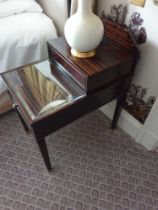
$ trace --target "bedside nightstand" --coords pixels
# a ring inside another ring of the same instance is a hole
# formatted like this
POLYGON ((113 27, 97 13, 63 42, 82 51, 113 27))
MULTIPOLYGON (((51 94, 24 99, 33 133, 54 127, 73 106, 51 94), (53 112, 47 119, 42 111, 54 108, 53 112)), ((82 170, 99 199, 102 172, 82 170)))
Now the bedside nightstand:
POLYGON ((81 115, 88 112, 93 110, 113 100, 113 99, 117 99, 117 103, 112 123, 112 128, 115 128, 120 115, 121 110, 124 104, 127 92, 132 78, 134 73, 134 69, 136 65, 138 58, 139 53, 137 49, 133 43, 131 50, 114 41, 107 37, 105 37, 101 44, 97 49, 97 53, 94 57, 86 59, 77 58, 72 56, 70 52, 70 48, 66 42, 65 38, 62 37, 48 42, 48 47, 49 57, 50 61, 56 65, 61 66, 63 70, 64 74, 71 78, 76 84, 78 84, 83 91, 86 92, 87 96, 83 105, 78 107, 78 111, 77 115, 81 115))
POLYGON ((33 64, 9 71, 2 74, 1 75, 6 84, 11 95, 17 111, 24 127, 26 131, 30 130, 34 135, 48 170, 52 168, 45 140, 45 137, 51 133, 85 114, 98 108, 115 99, 117 99, 117 103, 112 124, 112 128, 115 128, 122 108, 124 104, 127 91, 131 80, 133 76, 134 70, 138 56, 138 52, 136 48, 129 49, 106 37, 97 49, 96 56, 88 59, 80 59, 73 57, 70 53, 70 49, 63 36, 62 38, 55 39, 48 43, 49 61, 33 64))

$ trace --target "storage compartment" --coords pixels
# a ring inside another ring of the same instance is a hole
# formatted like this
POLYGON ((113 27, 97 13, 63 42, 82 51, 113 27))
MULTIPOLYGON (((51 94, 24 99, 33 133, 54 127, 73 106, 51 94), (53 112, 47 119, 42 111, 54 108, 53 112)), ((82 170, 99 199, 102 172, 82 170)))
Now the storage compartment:
POLYGON ((66 74, 70 77, 87 93, 93 92, 96 89, 102 85, 105 85, 115 79, 123 76, 131 71, 133 60, 134 62, 135 55, 131 52, 114 44, 111 40, 105 38, 97 49, 95 56, 90 58, 85 59, 77 58, 71 55, 70 48, 66 42, 65 37, 58 38, 58 42, 55 40, 48 42, 48 46, 49 58, 51 62, 55 62, 63 67, 66 74))

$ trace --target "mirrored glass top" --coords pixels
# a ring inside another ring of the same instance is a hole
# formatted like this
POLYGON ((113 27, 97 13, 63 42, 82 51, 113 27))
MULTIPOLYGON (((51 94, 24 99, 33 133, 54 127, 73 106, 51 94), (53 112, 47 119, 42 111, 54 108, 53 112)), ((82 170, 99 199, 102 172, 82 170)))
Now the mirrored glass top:
POLYGON ((32 120, 36 120, 41 118, 52 113, 56 112, 80 99, 86 95, 75 82, 74 82, 64 73, 64 69, 60 65, 53 63, 48 62, 50 61, 46 61, 35 64, 26 66, 20 69, 18 69, 4 73, 2 76, 11 92, 18 98, 18 100, 22 105, 25 110, 32 120))

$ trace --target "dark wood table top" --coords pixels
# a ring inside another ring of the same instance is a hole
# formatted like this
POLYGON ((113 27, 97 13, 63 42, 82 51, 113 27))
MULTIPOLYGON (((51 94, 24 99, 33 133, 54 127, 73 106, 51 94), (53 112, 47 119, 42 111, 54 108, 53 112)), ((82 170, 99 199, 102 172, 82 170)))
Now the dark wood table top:
POLYGON ((127 50, 128 49, 121 48, 113 43, 109 40, 108 39, 104 39, 101 44, 97 47, 95 56, 90 58, 84 59, 77 58, 71 55, 70 48, 67 43, 64 37, 60 37, 60 38, 49 41, 49 44, 68 62, 76 68, 84 75, 88 77, 90 77, 103 71, 108 70, 113 66, 121 63, 129 59, 133 58, 133 53, 127 50))

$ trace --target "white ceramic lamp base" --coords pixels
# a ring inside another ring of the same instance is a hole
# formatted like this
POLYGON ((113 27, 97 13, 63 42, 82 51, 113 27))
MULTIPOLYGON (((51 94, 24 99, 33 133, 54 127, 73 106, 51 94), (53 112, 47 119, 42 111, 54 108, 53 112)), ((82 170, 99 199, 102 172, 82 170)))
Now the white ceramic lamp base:
POLYGON ((104 31, 104 27, 102 22, 99 17, 95 15, 92 11, 91 0, 78 0, 78 9, 76 13, 69 18, 66 22, 64 30, 66 39, 71 48, 71 52, 73 56, 81 58, 88 58, 94 56, 96 51, 95 50, 96 48, 100 43, 103 37, 104 31))

